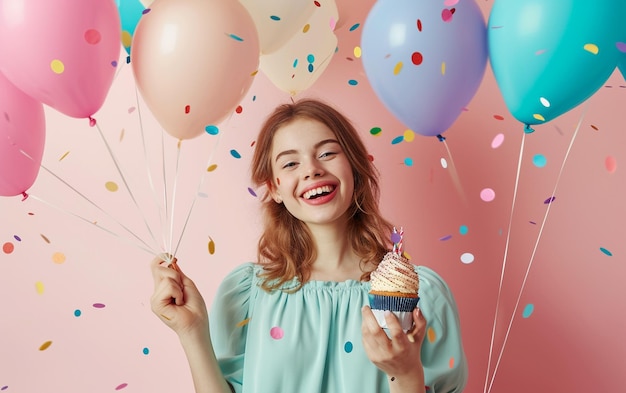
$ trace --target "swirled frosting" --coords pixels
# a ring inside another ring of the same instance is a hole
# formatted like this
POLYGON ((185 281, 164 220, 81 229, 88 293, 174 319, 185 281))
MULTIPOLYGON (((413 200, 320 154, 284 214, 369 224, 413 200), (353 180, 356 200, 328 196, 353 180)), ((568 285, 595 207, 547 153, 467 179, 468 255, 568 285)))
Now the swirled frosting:
POLYGON ((417 294, 419 289, 419 280, 418 275, 413 266, 407 259, 393 252, 388 252, 378 266, 376 270, 371 273, 370 278, 372 292, 397 292, 409 294, 417 294))

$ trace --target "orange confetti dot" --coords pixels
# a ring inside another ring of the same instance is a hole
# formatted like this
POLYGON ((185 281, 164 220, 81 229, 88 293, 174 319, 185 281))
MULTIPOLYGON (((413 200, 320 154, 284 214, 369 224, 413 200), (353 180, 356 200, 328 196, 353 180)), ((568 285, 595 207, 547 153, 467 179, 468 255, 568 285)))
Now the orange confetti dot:
POLYGON ((431 327, 429 327, 427 331, 427 337, 429 342, 432 343, 436 340, 436 334, 433 328, 431 327))
POLYGON ((208 250, 211 255, 213 255, 215 252, 215 243, 211 237, 209 237, 208 250))
POLYGON ((236 324, 238 325, 235 326, 239 327, 242 327, 249 323, 249 322, 251 319, 252 318, 248 318, 243 320, 236 324))
POLYGON ((14 244, 11 242, 7 242, 3 244, 3 252, 7 254, 11 254, 14 250, 14 244))
POLYGON ((393 71, 394 75, 398 75, 401 71, 403 66, 403 62, 398 62, 395 66, 393 71))
POLYGON ((52 261, 57 264, 61 264, 65 262, 66 260, 66 256, 61 252, 55 252, 52 256, 52 261))
POLYGON ((52 342, 53 341, 47 341, 43 343, 39 348, 40 351, 43 351, 47 349, 51 346, 52 342))
POLYGON ((217 164, 213 164, 211 165, 207 168, 207 172, 211 172, 217 169, 217 164))
POLYGON ((302 31, 303 33, 307 33, 310 29, 310 23, 309 25, 308 23, 304 25, 302 31))
POLYGON ((125 48, 130 48, 132 41, 132 36, 129 31, 123 30, 121 34, 121 39, 122 43, 125 48))
POLYGON ((454 357, 451 357, 449 360, 449 368, 452 368, 450 369, 454 368, 455 361, 454 357))

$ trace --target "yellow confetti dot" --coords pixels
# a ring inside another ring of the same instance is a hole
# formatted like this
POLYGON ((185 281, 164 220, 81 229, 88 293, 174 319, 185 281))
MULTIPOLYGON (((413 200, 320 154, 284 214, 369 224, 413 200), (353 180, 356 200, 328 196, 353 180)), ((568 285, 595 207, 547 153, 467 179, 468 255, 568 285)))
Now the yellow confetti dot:
POLYGON ((402 69, 403 65, 403 62, 398 62, 394 68, 393 73, 395 74, 393 75, 398 75, 402 69))
POLYGON ((36 291, 39 294, 43 294, 44 290, 44 284, 40 281, 39 281, 35 283, 36 291))
POLYGON ((360 58, 362 54, 362 52, 361 47, 357 46, 356 46, 353 51, 354 55, 356 58, 360 58))
POLYGON ((304 25, 302 31, 303 33, 307 33, 308 32, 310 28, 310 23, 309 25, 308 23, 304 25))
POLYGON ((432 343, 436 340, 436 334, 433 328, 431 327, 429 327, 427 331, 427 337, 429 342, 432 343))
POLYGON ((444 75, 445 75, 446 71, 446 63, 444 62, 442 62, 441 67, 441 74, 444 75))
POLYGON ((123 140, 125 133, 125 129, 123 128, 120 133, 119 141, 121 142, 123 140))
POLYGON ((242 327, 249 323, 249 322, 251 319, 252 318, 248 318, 243 320, 236 324, 238 325, 235 326, 239 327, 242 327))
POLYGON ((47 341, 43 343, 39 348, 40 351, 43 351, 49 348, 52 343, 52 341, 47 341))
POLYGON ((258 69, 254 71, 251 73, 251 76, 256 76, 258 74, 259 70, 258 69))
POLYGON ((213 164, 211 165, 207 168, 207 172, 211 172, 217 169, 217 164, 213 164))
POLYGON ((408 260, 412 259, 411 258, 410 254, 408 254, 405 250, 403 253, 404 257, 408 260))
POLYGON ((215 252, 215 243, 211 237, 209 237, 208 250, 211 255, 213 255, 215 252))
POLYGON ((404 140, 407 142, 411 142, 413 141, 415 137, 415 133, 412 130, 408 129, 404 131, 404 140))
POLYGON ((50 64, 50 66, 53 72, 57 74, 60 74, 64 72, 64 66, 63 62, 57 59, 54 59, 50 64))
POLYGON ((105 185, 106 189, 111 192, 115 192, 118 191, 118 186, 115 182, 111 181, 107 181, 105 185))
POLYGON ((449 360, 449 368, 454 368, 454 366, 455 362, 454 357, 451 357, 449 360))
POLYGON ((595 55, 597 55, 599 51, 599 50, 598 46, 594 44, 589 43, 584 45, 584 49, 589 52, 595 55))
POLYGON ((542 115, 538 114, 533 114, 533 118, 535 118, 537 120, 541 121, 545 121, 545 119, 542 115))
POLYGON ((61 264, 65 262, 66 260, 66 256, 61 252, 55 252, 52 256, 52 261, 57 264, 61 264))
POLYGON ((132 41, 132 36, 129 31, 123 30, 121 34, 121 41, 124 47, 126 48, 130 48, 132 41))

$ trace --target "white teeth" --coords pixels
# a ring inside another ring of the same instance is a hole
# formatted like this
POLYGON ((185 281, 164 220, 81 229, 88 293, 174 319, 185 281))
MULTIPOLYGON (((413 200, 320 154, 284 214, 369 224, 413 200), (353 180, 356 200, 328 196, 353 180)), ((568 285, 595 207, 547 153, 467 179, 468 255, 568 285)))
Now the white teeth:
POLYGON ((312 189, 304 193, 303 196, 305 199, 309 199, 315 196, 316 195, 321 194, 325 192, 328 193, 332 191, 333 187, 329 185, 325 185, 327 186, 318 187, 314 189, 312 189))

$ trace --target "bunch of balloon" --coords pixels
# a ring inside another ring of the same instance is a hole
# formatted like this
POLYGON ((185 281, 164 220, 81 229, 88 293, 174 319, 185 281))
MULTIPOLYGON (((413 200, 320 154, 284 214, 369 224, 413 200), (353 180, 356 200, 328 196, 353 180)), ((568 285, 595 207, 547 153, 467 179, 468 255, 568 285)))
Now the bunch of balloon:
POLYGON ((0 71, 18 88, 36 100, 53 108, 66 115, 77 118, 91 118, 102 106, 113 81, 120 52, 120 20, 114 0, 85 1, 81 0, 62 0, 42 2, 11 0, 1 0, 0 5, 0 46, 2 53, 0 60, 0 71))
POLYGON ((532 125, 543 124, 567 112, 585 101, 598 90, 615 70, 619 57, 624 55, 620 50, 619 42, 623 46, 626 31, 623 27, 626 19, 626 3, 622 0, 603 0, 593 1, 561 0, 548 1, 538 0, 497 0, 492 7, 488 24, 489 55, 495 78, 508 109, 514 117, 525 125, 526 132, 532 132, 532 125))
POLYGON ((3 115, 0 119, 0 196, 6 196, 27 195, 26 191, 30 188, 36 179, 39 171, 42 158, 45 140, 45 119, 43 105, 14 86, 4 75, 0 72, 0 111, 3 115))
MULTIPOLYGON (((262 49, 259 68, 276 87, 288 93, 293 97, 311 87, 319 78, 330 63, 337 48, 337 39, 334 30, 339 17, 337 7, 334 0, 322 0, 316 2, 317 6, 308 11, 314 3, 307 0, 307 6, 305 7, 295 31, 290 27, 282 36, 287 38, 280 46, 272 45, 262 49), (310 14, 305 19, 302 15, 310 14)), ((257 26, 263 26, 263 21, 272 20, 265 16, 257 26)), ((290 9, 296 1, 290 0, 290 9)), ((260 29, 261 37, 264 30, 260 29)), ((259 7, 257 1, 255 7, 259 7)))
POLYGON ((208 126, 216 125, 232 113, 249 89, 258 70, 259 56, 259 39, 253 20, 241 3, 230 0, 155 0, 144 13, 136 27, 132 41, 132 57, 131 66, 139 92, 153 115, 167 133, 180 140, 194 138, 204 133, 208 126))
POLYGON ((475 94, 482 80, 486 67, 487 55, 486 24, 480 9, 473 0, 450 1, 426 0, 378 0, 371 9, 364 23, 361 41, 363 64, 367 78, 376 94, 392 114, 413 131, 424 136, 440 136, 452 125, 475 94))

